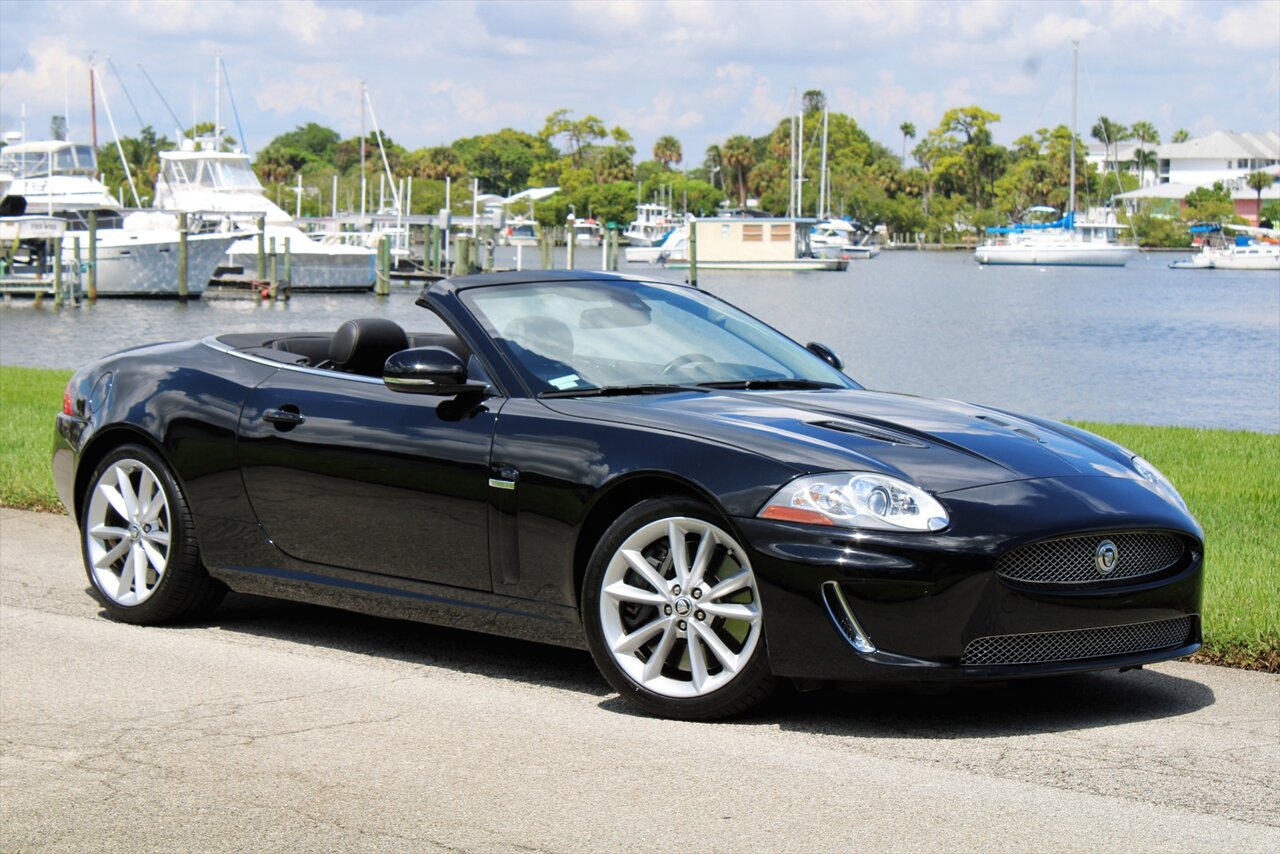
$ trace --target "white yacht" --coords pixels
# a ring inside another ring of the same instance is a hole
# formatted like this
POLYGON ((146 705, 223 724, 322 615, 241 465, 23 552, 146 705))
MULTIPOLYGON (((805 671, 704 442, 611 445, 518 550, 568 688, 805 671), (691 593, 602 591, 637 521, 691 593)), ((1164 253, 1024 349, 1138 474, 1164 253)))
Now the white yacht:
MULTIPOLYGON (((1075 214, 1076 145, 1070 148, 1068 188, 1069 198, 1066 213, 1056 221, 1013 225, 987 229, 990 238, 975 249, 974 258, 979 264, 990 265, 1084 266, 1123 267, 1137 254, 1138 247, 1115 242, 1117 231, 1125 227, 1115 223, 1113 214, 1104 222, 1077 222, 1075 214)), ((1076 139, 1075 93, 1078 62, 1078 43, 1073 43, 1073 85, 1071 127, 1071 138, 1076 139)), ((1056 215, 1057 209, 1046 206, 1034 206, 1028 212, 1056 215)))
POLYGON ((981 265, 1094 266, 1123 267, 1138 253, 1138 247, 1115 242, 1114 235, 1122 226, 1115 223, 1076 223, 1071 215, 1052 223, 1020 225, 989 229, 990 238, 975 249, 974 258, 981 265))
POLYGON ((517 217, 507 221, 505 225, 499 232, 498 243, 505 246, 537 246, 541 233, 540 228, 534 220, 521 217, 517 217))
MULTIPOLYGON (((127 214, 97 177, 97 161, 92 146, 56 140, 18 143, 0 149, 0 169, 13 177, 6 194, 25 198, 27 214, 59 217, 67 221, 68 229, 63 236, 63 263, 72 263, 78 244, 81 263, 89 262, 88 213, 97 213, 97 295, 102 296, 177 296, 180 231, 175 217, 136 212, 127 214)), ((238 235, 211 233, 188 234, 188 296, 200 296, 224 254, 238 235)))
MULTIPOLYGON (((277 253, 284 253, 286 244, 291 257, 292 287, 296 290, 368 290, 374 285, 376 252, 366 246, 320 242, 300 230, 289 214, 267 199, 245 153, 237 151, 220 151, 213 139, 184 140, 181 150, 160 152, 161 172, 156 188, 156 209, 221 215, 223 230, 255 229, 259 216, 265 219, 263 240, 268 244, 274 238, 277 253)), ((229 249, 223 266, 257 272, 257 236, 234 241, 229 249)))
MULTIPOLYGON (((1200 252, 1191 258, 1173 262, 1169 266, 1174 269, 1210 269, 1280 271, 1280 241, 1280 230, 1238 226, 1225 227, 1242 233, 1231 242, 1215 243, 1206 240, 1200 252)), ((1223 226, 1192 227, 1193 232, 1219 232, 1223 226)))
POLYGON ((828 219, 815 224, 810 231, 810 245, 815 255, 822 257, 839 257, 849 259, 869 259, 880 255, 880 247, 874 243, 871 234, 861 231, 848 221, 840 219, 828 219))
POLYGON ((573 229, 573 238, 576 244, 580 245, 597 246, 601 245, 603 241, 603 228, 595 219, 574 220, 573 229))
POLYGON ((655 203, 637 205, 637 217, 622 235, 630 246, 646 247, 655 245, 681 224, 680 218, 673 215, 667 206, 655 203))
POLYGON ((688 262, 688 249, 689 227, 687 223, 666 234, 668 235, 655 245, 642 247, 632 246, 624 249, 625 260, 630 263, 664 264, 668 262, 688 262))

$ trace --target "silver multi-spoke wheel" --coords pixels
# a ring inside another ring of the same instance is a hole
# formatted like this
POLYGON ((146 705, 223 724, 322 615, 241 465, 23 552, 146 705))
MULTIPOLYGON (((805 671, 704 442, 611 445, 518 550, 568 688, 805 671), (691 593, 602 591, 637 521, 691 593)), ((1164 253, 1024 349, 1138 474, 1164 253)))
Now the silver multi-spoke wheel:
POLYGON ((87 558, 95 585, 110 600, 122 606, 137 606, 149 598, 162 580, 169 564, 172 524, 169 502, 162 484, 153 470, 138 459, 122 458, 115 461, 101 471, 93 485, 85 518, 84 532, 87 558))
POLYGON ((748 557, 730 533, 700 518, 675 516, 648 522, 631 533, 613 553, 603 573, 598 603, 602 638, 616 666, 641 688, 670 699, 703 698, 727 686, 744 671, 760 641, 762 626, 760 599, 748 557))

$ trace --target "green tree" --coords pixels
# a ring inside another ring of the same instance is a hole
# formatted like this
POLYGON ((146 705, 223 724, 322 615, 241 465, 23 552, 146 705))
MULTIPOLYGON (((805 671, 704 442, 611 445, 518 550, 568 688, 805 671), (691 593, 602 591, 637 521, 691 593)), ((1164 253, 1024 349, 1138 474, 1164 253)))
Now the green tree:
POLYGON ((994 192, 994 182, 1003 165, 1004 150, 993 143, 990 125, 1000 121, 1000 116, 976 106, 948 109, 937 127, 927 135, 932 171, 936 173, 936 180, 948 189, 965 191, 974 209, 980 209, 994 192))
POLYGON ((1115 171, 1119 173, 1118 145, 1120 141, 1131 138, 1130 130, 1123 125, 1102 115, 1093 126, 1091 132, 1092 136, 1104 145, 1108 154, 1111 154, 1114 148, 1114 157, 1110 160, 1114 165, 1115 171))
POLYGON ((905 121, 898 127, 903 137, 902 150, 902 157, 901 157, 903 168, 906 168, 906 156, 907 140, 916 138, 917 129, 913 122, 905 121))
POLYGON ((558 138, 563 138, 567 146, 567 152, 575 168, 581 167, 589 150, 599 140, 605 139, 608 135, 605 125, 598 117, 589 114, 581 119, 572 119, 572 110, 562 108, 549 115, 538 135, 547 142, 551 143, 558 138))
POLYGON ((1129 128, 1133 138, 1139 142, 1139 146, 1135 151, 1135 161, 1138 165, 1140 184, 1145 183, 1145 173, 1148 166, 1152 167, 1154 171, 1158 166, 1156 151, 1147 147, 1160 144, 1160 134, 1153 124, 1147 121, 1137 121, 1129 128))
POLYGON ((725 166, 731 173, 736 194, 740 205, 745 206, 747 194, 747 177, 755 160, 750 138, 740 134, 729 138, 721 149, 721 155, 725 166))
POLYGON ((1180 129, 1175 132, 1171 138, 1171 142, 1176 144, 1185 142, 1190 139, 1190 135, 1188 131, 1184 129, 1180 129))
POLYGON ((722 190, 724 189, 723 160, 721 146, 712 143, 705 151, 704 155, 703 168, 707 171, 708 179, 713 185, 718 184, 722 190))
POLYGON ((1261 211, 1260 226, 1274 228, 1280 227, 1280 200, 1271 200, 1264 205, 1261 211), (1264 225, 1266 223, 1270 225, 1264 225))
POLYGON ((804 92, 801 103, 803 115, 808 116, 821 113, 827 107, 827 100, 825 94, 822 90, 812 89, 804 92))
POLYGON ((268 147, 276 147, 288 151, 304 152, 313 158, 333 165, 335 150, 340 140, 340 136, 336 131, 311 121, 275 138, 269 143, 268 147))
POLYGON ((1275 180, 1271 174, 1263 171, 1256 171, 1249 174, 1246 178, 1246 182, 1247 186, 1256 192, 1258 216, 1259 222, 1261 221, 1262 202, 1261 197, 1263 191, 1272 185, 1275 180))
POLYGON ((554 149, 544 138, 505 127, 500 132, 457 140, 450 146, 457 154, 469 174, 479 180, 482 191, 508 195, 528 186, 531 173, 536 165, 553 160, 557 154, 554 149))
POLYGON ((467 170, 462 158, 454 148, 445 146, 437 146, 416 150, 408 155, 404 164, 415 179, 443 182, 447 179, 458 181, 465 175, 467 170))
POLYGON ((1217 181, 1209 188, 1199 187, 1188 193, 1184 200, 1183 219, 1192 222, 1229 223, 1237 220, 1230 191, 1226 187, 1223 182, 1217 181))
POLYGON ((654 160, 662 163, 665 168, 671 168, 673 164, 681 162, 682 158, 682 149, 679 140, 670 135, 663 135, 656 140, 653 147, 653 156, 654 160))

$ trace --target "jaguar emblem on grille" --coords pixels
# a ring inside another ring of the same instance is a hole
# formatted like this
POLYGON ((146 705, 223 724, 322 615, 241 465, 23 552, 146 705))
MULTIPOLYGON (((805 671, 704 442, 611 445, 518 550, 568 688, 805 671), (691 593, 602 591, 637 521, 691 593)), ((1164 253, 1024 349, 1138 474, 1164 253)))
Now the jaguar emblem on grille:
POLYGON ((1118 549, 1112 541, 1104 539, 1098 545, 1095 552, 1095 565, 1098 572, 1103 576, 1110 574, 1115 568, 1118 562, 1118 549))

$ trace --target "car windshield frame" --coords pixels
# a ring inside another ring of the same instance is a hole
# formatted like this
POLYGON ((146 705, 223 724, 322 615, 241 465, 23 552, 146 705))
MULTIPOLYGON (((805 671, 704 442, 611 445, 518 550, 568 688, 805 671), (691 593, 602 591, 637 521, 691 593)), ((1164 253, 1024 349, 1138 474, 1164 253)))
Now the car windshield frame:
POLYGON ((758 319, 707 292, 675 283, 631 280, 542 280, 462 289, 458 295, 463 306, 484 331, 533 397, 601 396, 602 388, 614 393, 631 388, 646 394, 656 389, 737 388, 746 391, 792 389, 862 389, 858 383, 797 342, 758 319))

